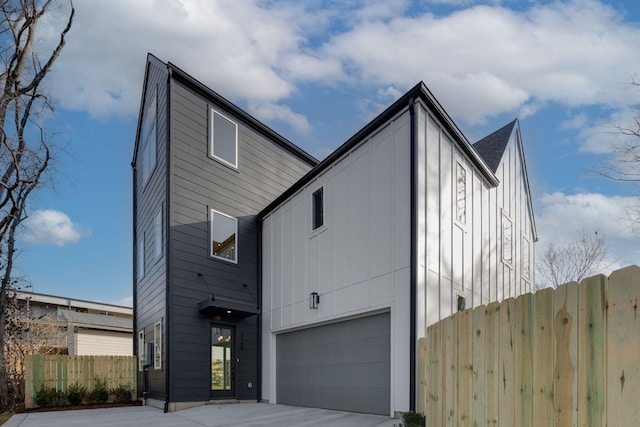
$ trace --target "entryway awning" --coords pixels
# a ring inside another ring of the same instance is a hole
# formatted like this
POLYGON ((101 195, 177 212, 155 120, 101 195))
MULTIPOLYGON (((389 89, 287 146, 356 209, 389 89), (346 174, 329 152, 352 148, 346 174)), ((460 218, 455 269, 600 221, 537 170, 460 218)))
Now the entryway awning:
POLYGON ((230 315, 232 316, 247 317, 253 315, 258 314, 259 310, 256 304, 243 301, 231 298, 210 295, 210 297, 203 300, 198 303, 198 309, 201 313, 208 314, 230 315))

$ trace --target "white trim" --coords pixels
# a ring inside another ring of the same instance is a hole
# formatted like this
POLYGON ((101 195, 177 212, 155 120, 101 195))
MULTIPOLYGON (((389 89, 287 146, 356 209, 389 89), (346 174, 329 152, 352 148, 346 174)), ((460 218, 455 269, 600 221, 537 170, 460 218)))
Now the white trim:
POLYGON ((210 108, 209 121, 209 156, 235 169, 239 168, 238 167, 238 127, 237 123, 225 115, 221 113, 213 108, 210 108), (225 159, 215 154, 215 138, 214 119, 216 113, 221 117, 229 122, 234 126, 235 130, 234 140, 235 148, 234 155, 235 159, 235 163, 231 162, 227 159, 225 159))
POLYGON ((144 362, 143 357, 147 357, 145 354, 145 336, 144 329, 138 331, 138 370, 141 371, 143 370, 144 362))
POLYGON ((162 368, 162 322, 160 321, 154 324, 154 350, 153 361, 154 369, 158 370, 162 368))

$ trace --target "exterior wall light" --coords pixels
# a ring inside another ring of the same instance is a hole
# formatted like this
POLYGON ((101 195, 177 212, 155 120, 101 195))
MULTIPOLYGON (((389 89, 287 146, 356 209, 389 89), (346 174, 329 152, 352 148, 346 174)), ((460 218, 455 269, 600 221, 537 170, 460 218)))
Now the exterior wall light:
POLYGON ((310 292, 309 307, 311 309, 317 309, 320 301, 320 295, 316 292, 312 292, 311 294, 310 292))

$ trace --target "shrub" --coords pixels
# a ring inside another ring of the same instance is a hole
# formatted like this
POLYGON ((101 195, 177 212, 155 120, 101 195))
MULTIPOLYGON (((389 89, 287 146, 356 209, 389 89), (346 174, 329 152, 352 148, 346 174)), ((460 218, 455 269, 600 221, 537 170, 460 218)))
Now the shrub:
POLYGON ((67 397, 65 392, 58 390, 52 387, 49 392, 48 397, 47 406, 55 407, 59 407, 68 405, 67 397))
POLYGON ((132 391, 129 385, 124 385, 120 384, 116 388, 112 389, 111 393, 114 397, 114 401, 118 403, 123 403, 131 401, 132 395, 132 391))
POLYGON ((34 393, 33 400, 36 405, 42 407, 42 406, 46 406, 49 400, 50 388, 46 387, 44 383, 42 383, 39 389, 34 393))
POLYGON ((424 427, 426 424, 426 418, 423 414, 410 411, 411 412, 406 412, 401 415, 403 420, 401 424, 402 427, 424 427))
POLYGON ((66 397, 70 405, 79 405, 83 402, 87 395, 87 388, 84 386, 77 383, 71 383, 67 388, 66 393, 66 397))
POLYGON ((109 395, 109 391, 106 385, 106 380, 98 376, 94 377, 94 386, 92 391, 88 392, 86 398, 88 402, 93 403, 104 403, 108 401, 109 395))

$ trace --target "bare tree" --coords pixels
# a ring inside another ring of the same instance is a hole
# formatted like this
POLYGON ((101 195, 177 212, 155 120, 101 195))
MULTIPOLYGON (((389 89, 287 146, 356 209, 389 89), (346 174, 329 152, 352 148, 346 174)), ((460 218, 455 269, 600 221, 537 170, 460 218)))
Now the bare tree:
POLYGON ((586 278, 601 272, 601 269, 606 268, 605 259, 608 253, 604 237, 597 232, 591 233, 581 230, 577 240, 558 245, 550 244, 537 266, 537 289, 551 287, 555 288, 563 284, 574 281, 579 283, 586 278))
MULTIPOLYGON (((54 108, 41 85, 65 45, 65 38, 72 25, 74 10, 72 5, 67 21, 58 41, 50 52, 43 54, 34 47, 38 39, 38 24, 47 11, 52 7, 52 0, 0 0, 0 59, 4 68, 0 69, 0 348, 5 349, 8 314, 8 291, 17 284, 12 274, 16 249, 16 232, 19 226, 27 217, 26 211, 28 197, 39 185, 52 157, 52 145, 38 120, 40 113, 54 108)), ((0 407, 4 408, 13 403, 8 389, 7 365, 4 351, 0 351, 0 407)))

